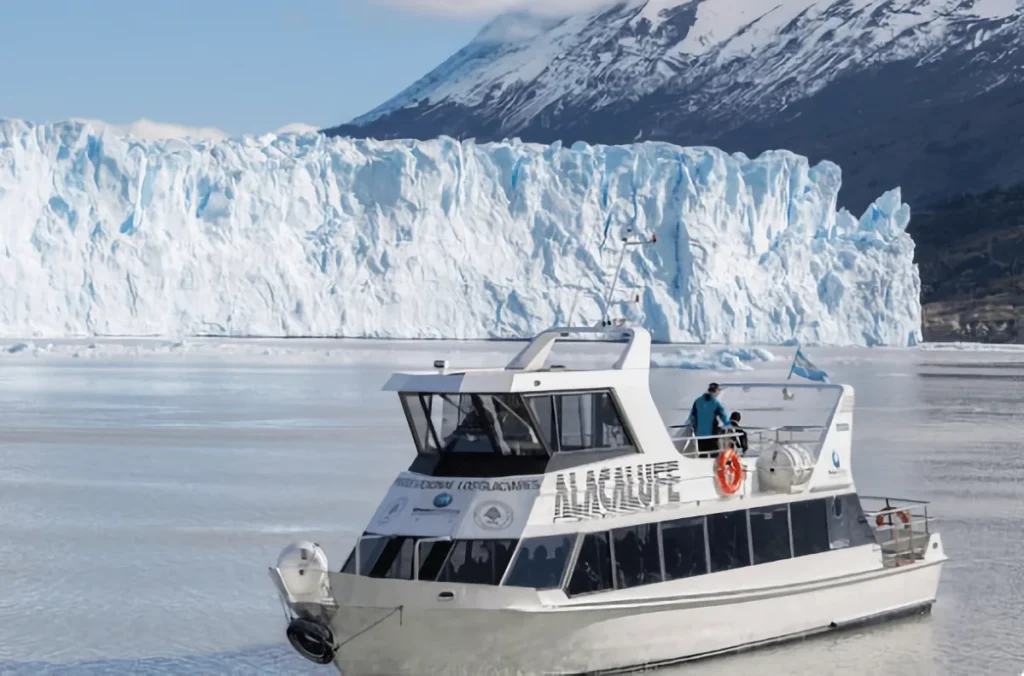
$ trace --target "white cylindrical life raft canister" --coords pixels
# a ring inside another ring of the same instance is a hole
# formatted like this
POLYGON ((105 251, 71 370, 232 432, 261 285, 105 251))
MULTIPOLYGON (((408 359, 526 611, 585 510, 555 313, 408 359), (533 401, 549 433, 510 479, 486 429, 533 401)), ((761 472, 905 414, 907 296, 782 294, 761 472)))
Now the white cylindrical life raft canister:
POLYGON ((763 490, 786 492, 809 481, 814 469, 815 463, 813 456, 805 447, 796 444, 776 443, 759 456, 756 463, 756 468, 759 486, 763 490))

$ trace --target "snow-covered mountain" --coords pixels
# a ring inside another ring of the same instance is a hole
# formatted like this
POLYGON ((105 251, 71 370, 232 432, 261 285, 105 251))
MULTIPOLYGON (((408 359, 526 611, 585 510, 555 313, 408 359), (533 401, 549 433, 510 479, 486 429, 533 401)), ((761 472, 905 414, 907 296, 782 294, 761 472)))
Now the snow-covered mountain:
POLYGON ((920 281, 911 239, 905 230, 910 214, 897 189, 881 196, 859 220, 836 207, 841 171, 831 162, 810 166, 805 158, 779 150, 752 160, 713 149, 650 143, 619 147, 488 144, 439 139, 427 142, 332 139, 313 133, 203 140, 149 141, 77 123, 38 125, 0 119, 0 337, 89 335, 354 336, 410 338, 527 337, 558 323, 599 321, 622 238, 629 229, 658 241, 632 253, 623 265, 613 312, 643 322, 660 340, 774 344, 794 339, 808 343, 905 345, 921 340, 920 281))
POLYGON ((381 138, 453 136, 463 138, 612 143, 654 139, 755 153, 781 147, 841 164, 850 203, 868 202, 882 185, 904 185, 912 197, 935 198, 957 188, 983 187, 1024 177, 1019 119, 1024 112, 1024 0, 627 0, 605 8, 560 19, 509 13, 492 21, 475 40, 413 86, 371 112, 327 133, 381 138))

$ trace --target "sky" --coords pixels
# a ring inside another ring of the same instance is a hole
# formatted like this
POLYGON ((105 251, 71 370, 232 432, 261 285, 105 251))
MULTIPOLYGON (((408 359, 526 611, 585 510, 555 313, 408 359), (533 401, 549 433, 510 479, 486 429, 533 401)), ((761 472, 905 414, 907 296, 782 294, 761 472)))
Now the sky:
POLYGON ((523 0, 0 0, 0 63, 4 64, 0 96, 0 116, 42 122, 84 117, 122 125, 142 118, 193 127, 212 127, 234 134, 269 132, 293 122, 323 127, 342 123, 377 106, 421 77, 472 39, 494 11, 522 6, 523 0))

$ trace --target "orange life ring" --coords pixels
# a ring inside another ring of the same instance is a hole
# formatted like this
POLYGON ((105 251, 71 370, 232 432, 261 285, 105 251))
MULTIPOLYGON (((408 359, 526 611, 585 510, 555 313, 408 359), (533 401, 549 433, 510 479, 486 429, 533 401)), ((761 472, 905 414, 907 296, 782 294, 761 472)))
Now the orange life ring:
POLYGON ((719 486, 724 493, 728 495, 732 495, 736 493, 742 485, 744 477, 744 472, 737 454, 734 449, 729 448, 720 453, 716 461, 716 474, 719 486))
POLYGON ((885 516, 879 513, 876 517, 876 525, 879 527, 883 527, 885 524, 885 516))

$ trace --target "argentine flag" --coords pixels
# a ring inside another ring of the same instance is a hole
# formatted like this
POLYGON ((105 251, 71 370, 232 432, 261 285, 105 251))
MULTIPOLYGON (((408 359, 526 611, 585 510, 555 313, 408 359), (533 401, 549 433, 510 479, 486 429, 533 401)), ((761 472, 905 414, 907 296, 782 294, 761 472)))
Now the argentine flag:
POLYGON ((828 383, 829 379, 827 373, 817 367, 803 354, 802 349, 798 347, 791 369, 790 374, 787 380, 793 376, 794 374, 808 380, 820 382, 828 383))

